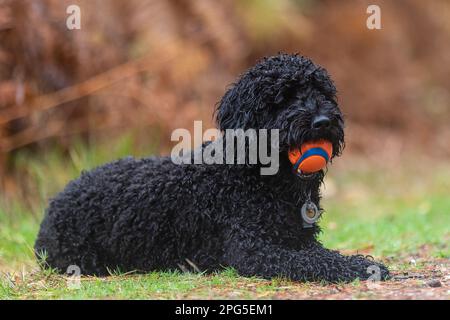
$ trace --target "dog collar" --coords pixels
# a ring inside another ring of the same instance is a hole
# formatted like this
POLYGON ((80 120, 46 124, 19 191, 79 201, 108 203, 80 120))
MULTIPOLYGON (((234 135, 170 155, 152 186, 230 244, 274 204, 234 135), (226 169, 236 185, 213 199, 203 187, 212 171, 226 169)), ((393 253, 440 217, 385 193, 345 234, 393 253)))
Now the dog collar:
POLYGON ((320 218, 321 214, 317 207, 315 203, 308 199, 305 202, 302 206, 300 212, 301 210, 301 216, 303 220, 303 228, 312 228, 315 222, 320 218))

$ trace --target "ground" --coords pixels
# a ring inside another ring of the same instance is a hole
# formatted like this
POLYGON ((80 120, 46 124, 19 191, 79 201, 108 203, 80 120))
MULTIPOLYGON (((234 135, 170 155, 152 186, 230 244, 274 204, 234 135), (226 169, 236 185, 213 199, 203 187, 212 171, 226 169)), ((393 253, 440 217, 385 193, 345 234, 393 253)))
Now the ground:
POLYGON ((365 157, 345 156, 330 167, 323 191, 326 213, 321 221, 324 231, 320 238, 327 247, 334 248, 348 254, 361 253, 383 260, 391 269, 393 278, 386 282, 355 282, 348 284, 299 283, 281 279, 266 280, 240 277, 231 268, 212 275, 177 273, 152 273, 144 275, 112 273, 109 278, 82 277, 79 286, 69 278, 55 274, 50 270, 40 271, 33 257, 32 248, 42 214, 48 198, 82 170, 114 158, 130 154, 144 155, 153 151, 148 148, 135 148, 127 137, 121 142, 103 147, 86 147, 80 144, 74 147, 67 159, 57 150, 38 157, 27 154, 19 154, 15 164, 18 174, 14 179, 21 179, 21 187, 14 197, 0 196, 0 299, 118 299, 122 298, 143 299, 218 299, 450 299, 450 199, 447 194, 450 189, 450 169, 447 164, 434 163, 432 171, 421 170, 417 165, 420 161, 411 161, 382 167, 375 163, 367 163, 365 157))

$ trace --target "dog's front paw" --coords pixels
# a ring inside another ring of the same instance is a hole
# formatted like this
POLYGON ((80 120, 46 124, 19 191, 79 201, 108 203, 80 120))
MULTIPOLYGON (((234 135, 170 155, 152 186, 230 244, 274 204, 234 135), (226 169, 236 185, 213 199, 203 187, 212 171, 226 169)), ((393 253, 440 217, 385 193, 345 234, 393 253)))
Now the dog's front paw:
POLYGON ((375 261, 372 257, 366 257, 362 255, 355 255, 347 257, 349 261, 350 265, 349 267, 358 274, 358 278, 361 280, 366 280, 370 279, 376 281, 380 281, 389 280, 390 276, 388 268, 383 264, 375 261))

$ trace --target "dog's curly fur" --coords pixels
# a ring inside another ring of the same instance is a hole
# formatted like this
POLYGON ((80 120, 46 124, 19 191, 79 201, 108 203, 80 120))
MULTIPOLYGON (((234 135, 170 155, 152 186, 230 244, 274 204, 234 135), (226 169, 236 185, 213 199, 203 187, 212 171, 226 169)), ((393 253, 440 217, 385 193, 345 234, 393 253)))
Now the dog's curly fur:
POLYGON ((289 148, 311 140, 326 139, 333 143, 333 157, 338 156, 344 144, 343 118, 336 101, 336 90, 326 71, 308 59, 298 55, 281 54, 263 60, 243 74, 226 93, 218 105, 215 115, 219 129, 280 129, 280 167, 277 174, 268 177, 260 174, 260 165, 176 165, 167 157, 154 157, 138 160, 130 157, 110 163, 85 173, 71 183, 50 202, 35 245, 36 253, 47 252, 46 264, 63 272, 70 265, 78 265, 84 275, 106 275, 112 269, 141 272, 195 267, 209 272, 231 265, 242 275, 269 278, 279 276, 302 281, 351 281, 357 278, 366 279, 370 276, 367 270, 370 265, 378 265, 383 279, 389 277, 386 266, 360 255, 348 256, 324 248, 316 238, 320 229, 316 224, 311 228, 303 228, 300 208, 308 196, 318 205, 320 200, 319 188, 325 175, 323 171, 306 178, 299 177, 292 173, 292 166, 287 157, 289 148), (312 118, 320 114, 329 117, 332 126, 322 130, 311 129, 312 118))

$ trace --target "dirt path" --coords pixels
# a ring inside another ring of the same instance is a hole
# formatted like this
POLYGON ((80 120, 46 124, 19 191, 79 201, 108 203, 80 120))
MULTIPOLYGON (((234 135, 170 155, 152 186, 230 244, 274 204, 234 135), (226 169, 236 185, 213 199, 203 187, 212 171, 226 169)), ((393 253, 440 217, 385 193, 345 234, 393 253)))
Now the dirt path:
POLYGON ((450 299, 450 265, 448 260, 441 259, 422 262, 423 266, 417 271, 413 266, 412 270, 396 271, 392 272, 393 276, 390 281, 374 283, 370 282, 362 282, 358 284, 321 286, 314 286, 307 290, 299 291, 287 289, 272 297, 278 299, 378 299, 386 299, 390 300, 397 299, 450 299))
MULTIPOLYGON (((271 290, 265 290, 261 293, 256 289, 264 283, 245 282, 232 288, 217 287, 209 290, 207 296, 214 298, 236 299, 247 298, 249 291, 254 291, 254 299, 316 299, 320 300, 331 299, 386 299, 390 300, 403 299, 429 299, 450 300, 450 264, 448 260, 444 259, 422 261, 419 269, 412 265, 410 270, 398 271, 393 271, 391 280, 383 282, 363 282, 341 285, 330 285, 326 286, 319 284, 294 284, 290 282, 283 283, 282 285, 271 290)), ((184 299, 204 299, 205 295, 204 288, 201 287, 186 295, 177 297, 184 299)))

